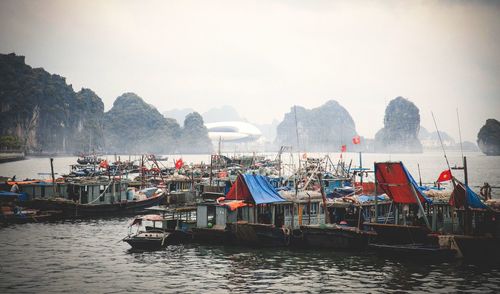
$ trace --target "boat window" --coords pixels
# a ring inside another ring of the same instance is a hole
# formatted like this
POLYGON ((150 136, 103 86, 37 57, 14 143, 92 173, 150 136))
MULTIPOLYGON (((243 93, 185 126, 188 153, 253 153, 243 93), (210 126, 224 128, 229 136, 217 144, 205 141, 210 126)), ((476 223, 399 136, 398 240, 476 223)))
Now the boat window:
POLYGON ((318 203, 312 203, 311 206, 311 214, 317 214, 318 203))

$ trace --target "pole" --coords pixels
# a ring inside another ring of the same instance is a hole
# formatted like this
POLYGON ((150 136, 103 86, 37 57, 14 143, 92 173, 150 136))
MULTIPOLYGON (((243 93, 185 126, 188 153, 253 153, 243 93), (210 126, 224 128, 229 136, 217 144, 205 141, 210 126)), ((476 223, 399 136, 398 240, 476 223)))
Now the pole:
POLYGON ((419 185, 422 186, 422 184, 421 173, 419 164, 417 163, 418 170, 419 176, 419 185))
POLYGON ((52 158, 50 158, 51 174, 53 190, 54 196, 56 196, 56 188, 55 177, 53 163, 54 159, 52 158))
POLYGON ((377 172, 376 165, 374 162, 374 173, 375 195, 375 223, 378 223, 378 189, 377 172))
POLYGON ((322 177, 321 173, 317 173, 317 177, 320 184, 320 192, 321 192, 324 209, 325 215, 325 224, 326 224, 330 223, 329 219, 329 215, 326 202, 326 197, 322 181, 322 177))
POLYGON ((467 161, 466 156, 463 156, 463 160, 464 176, 464 181, 466 186, 468 186, 468 178, 467 161))
POLYGON ((427 218, 427 216, 420 200, 416 192, 416 190, 414 186, 410 183, 412 190, 414 197, 415 195, 416 201, 423 216, 425 222, 428 229, 432 231, 432 229, 429 222, 427 218))

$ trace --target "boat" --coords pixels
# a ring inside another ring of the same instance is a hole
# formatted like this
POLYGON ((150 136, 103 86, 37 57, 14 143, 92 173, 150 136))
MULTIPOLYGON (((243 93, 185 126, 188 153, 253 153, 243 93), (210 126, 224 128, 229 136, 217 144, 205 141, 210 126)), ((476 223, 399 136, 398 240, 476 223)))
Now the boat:
POLYGON ((38 222, 50 221, 55 220, 59 218, 62 212, 60 211, 42 211, 34 209, 29 209, 24 207, 18 206, 21 200, 27 196, 19 193, 0 191, 0 224, 22 224, 38 222))
POLYGON ((284 226, 284 206, 288 203, 280 195, 264 176, 253 174, 239 174, 235 182, 223 201, 237 201, 237 208, 236 219, 226 224, 229 230, 234 237, 235 242, 240 245, 266 247, 281 247, 290 245, 291 233, 290 229, 284 226))
POLYGON ((158 188, 148 197, 145 193, 140 190, 135 192, 127 188, 129 181, 118 178, 112 178, 100 177, 98 178, 86 178, 70 181, 63 181, 49 182, 43 181, 25 182, 19 186, 22 191, 28 193, 28 199, 22 204, 30 208, 42 210, 56 210, 61 211, 65 217, 79 217, 98 216, 121 215, 133 215, 144 213, 146 208, 158 205, 164 198, 164 191, 158 188))
POLYGON ((437 226, 437 206, 432 206, 432 201, 417 184, 402 162, 380 162, 375 164, 375 171, 376 187, 389 196, 393 203, 394 208, 394 223, 380 223, 376 222, 367 224, 377 233, 376 239, 370 243, 369 247, 382 255, 397 256, 402 256, 435 261, 442 261, 452 259, 456 257, 457 253, 455 249, 448 246, 442 246, 436 237, 439 234, 437 226), (432 225, 428 218, 432 216, 432 225))
POLYGON ((77 161, 78 164, 85 165, 99 165, 103 160, 103 159, 98 157, 95 155, 86 155, 88 156, 83 156, 78 158, 77 161))
POLYGON ((128 236, 122 240, 130 245, 132 249, 147 250, 157 250, 166 247, 168 244, 168 239, 171 233, 167 231, 162 228, 156 228, 156 223, 165 221, 160 215, 154 214, 134 218, 136 219, 129 225, 130 230, 128 236), (149 221, 153 223, 153 227, 141 231, 143 221, 149 221), (131 232, 133 226, 137 226, 137 231, 134 233, 131 232))
MULTIPOLYGON (((232 209, 225 205, 223 205, 218 201, 209 201, 207 200, 196 205, 196 227, 192 228, 193 242, 201 244, 230 245, 234 243, 233 236, 227 225, 228 222, 233 222, 237 220, 236 209, 232 209)), ((218 200, 225 198, 221 195, 218 200)))

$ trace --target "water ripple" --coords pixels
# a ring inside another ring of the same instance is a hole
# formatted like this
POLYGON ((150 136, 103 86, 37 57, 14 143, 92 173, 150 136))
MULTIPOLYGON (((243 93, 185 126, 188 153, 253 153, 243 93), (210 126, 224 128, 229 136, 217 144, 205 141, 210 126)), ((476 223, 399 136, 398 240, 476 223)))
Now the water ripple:
POLYGON ((124 292, 142 292, 163 293, 168 292, 265 293, 272 292, 277 293, 368 292, 372 293, 393 292, 430 292, 437 293, 460 292, 496 292, 500 287, 500 268, 457 263, 426 265, 381 258, 371 254, 351 254, 322 251, 285 250, 273 249, 260 250, 236 247, 180 245, 153 252, 133 252, 121 239, 127 232, 126 224, 130 222, 129 218, 109 219, 86 220, 39 224, 16 225, 0 228, 0 293, 39 292, 119 293, 124 292))

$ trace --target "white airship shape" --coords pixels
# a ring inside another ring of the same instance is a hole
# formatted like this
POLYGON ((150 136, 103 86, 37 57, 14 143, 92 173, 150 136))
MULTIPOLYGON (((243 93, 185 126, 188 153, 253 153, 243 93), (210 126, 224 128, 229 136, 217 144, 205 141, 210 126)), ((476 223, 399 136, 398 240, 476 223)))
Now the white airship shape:
POLYGON ((221 139, 222 141, 231 142, 247 142, 254 141, 260 138, 262 135, 261 131, 256 127, 250 123, 238 121, 228 121, 224 122, 206 123, 206 128, 207 126, 209 138, 214 141, 221 139))

